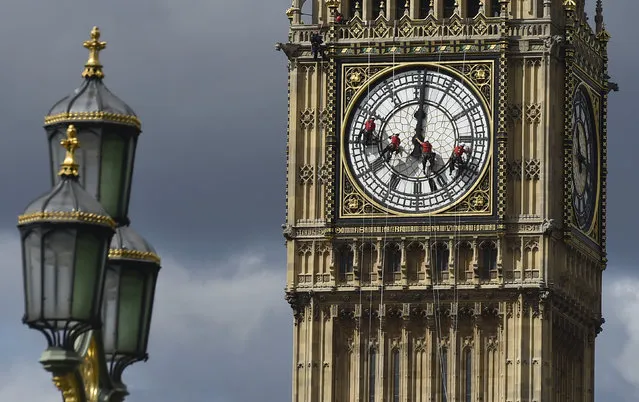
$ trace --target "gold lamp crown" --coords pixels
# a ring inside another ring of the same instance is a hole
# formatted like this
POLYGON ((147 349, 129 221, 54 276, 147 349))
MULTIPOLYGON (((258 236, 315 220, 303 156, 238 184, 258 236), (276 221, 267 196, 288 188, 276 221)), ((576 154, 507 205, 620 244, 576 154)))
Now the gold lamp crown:
POLYGON ((78 165, 75 160, 75 152, 79 147, 79 142, 77 138, 77 131, 74 125, 69 125, 66 132, 67 137, 59 143, 65 148, 66 152, 64 161, 62 162, 60 170, 58 174, 59 176, 76 177, 79 175, 78 170, 78 165))
POLYGON ((100 78, 104 77, 102 66, 99 59, 99 52, 106 47, 106 42, 99 40, 101 35, 99 28, 95 25, 90 32, 90 40, 84 42, 82 46, 89 50, 89 57, 85 65, 82 77, 87 78, 93 77, 100 78))

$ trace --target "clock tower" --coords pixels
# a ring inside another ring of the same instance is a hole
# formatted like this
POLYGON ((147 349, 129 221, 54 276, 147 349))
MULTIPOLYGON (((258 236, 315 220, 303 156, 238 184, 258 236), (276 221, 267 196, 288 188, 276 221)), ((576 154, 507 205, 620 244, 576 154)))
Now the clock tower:
POLYGON ((288 42, 275 45, 288 57, 287 207, 284 228, 287 251, 286 297, 294 312, 292 402, 437 402, 594 401, 594 339, 601 330, 601 281, 606 262, 606 143, 607 96, 612 87, 607 74, 607 33, 603 24, 602 1, 597 1, 594 29, 588 24, 583 0, 295 0, 286 13, 290 23, 288 42))

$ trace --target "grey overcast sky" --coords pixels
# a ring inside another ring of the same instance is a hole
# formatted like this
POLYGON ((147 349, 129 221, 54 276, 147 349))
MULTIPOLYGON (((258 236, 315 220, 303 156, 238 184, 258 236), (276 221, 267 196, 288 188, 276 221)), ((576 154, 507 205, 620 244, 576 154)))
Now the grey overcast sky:
MULTIPOLYGON (((4 257, 0 285, 0 357, 0 400, 60 401, 49 378, 36 361, 46 345, 42 336, 21 326, 22 296, 16 217, 30 200, 49 188, 48 158, 42 118, 51 105, 78 86, 87 51, 81 46, 93 25, 99 26, 108 45, 102 56, 108 87, 131 106, 142 119, 144 131, 138 147, 131 212, 133 227, 156 246, 164 261, 158 287, 148 363, 133 366, 124 374, 131 391, 130 402, 206 401, 210 402, 290 401, 291 333, 290 310, 283 298, 285 264, 280 225, 284 218, 284 186, 286 122, 286 59, 273 49, 274 42, 286 40, 288 23, 283 13, 291 1, 147 0, 128 1, 30 0, 4 0, 0 14, 0 118, 4 133, 0 138, 0 183, 3 211, 0 215, 0 252, 4 257)), ((638 61, 635 27, 639 4, 637 0, 605 0, 605 18, 613 38, 610 46, 611 74, 622 90, 611 97, 609 131, 609 267, 604 279, 606 328, 598 339, 597 400, 633 401, 639 400, 639 372, 635 369, 639 356, 639 278, 635 271, 638 186, 632 184, 639 141, 635 120, 639 82, 635 79, 638 61)), ((594 16, 594 0, 587 7, 594 16)))

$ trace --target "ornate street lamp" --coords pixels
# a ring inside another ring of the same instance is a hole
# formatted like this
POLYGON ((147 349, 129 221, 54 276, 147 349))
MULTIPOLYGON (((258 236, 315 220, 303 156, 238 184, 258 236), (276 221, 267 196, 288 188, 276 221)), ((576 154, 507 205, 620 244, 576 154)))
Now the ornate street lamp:
POLYGON ((61 179, 51 191, 32 202, 18 219, 21 236, 25 293, 25 314, 23 321, 30 327, 41 331, 47 339, 49 348, 41 360, 46 369, 58 374, 73 370, 80 360, 74 349, 75 343, 84 332, 101 327, 100 318, 106 260, 110 242, 114 233, 115 223, 100 204, 78 184, 78 166, 74 158, 74 152, 79 146, 74 125, 69 125, 66 139, 60 142, 67 152, 59 173, 61 179))
POLYGON ((103 310, 104 330, 103 328, 104 350, 109 362, 111 378, 122 394, 126 394, 126 387, 122 384, 121 376, 124 369, 135 362, 144 361, 148 358, 147 349, 156 281, 160 268, 160 260, 152 246, 131 228, 127 226, 118 228, 111 243, 108 257, 103 310))
MULTIPOLYGON (((83 145, 77 156, 81 169, 80 181, 84 188, 98 200, 120 226, 128 223, 128 212, 135 153, 138 137, 141 131, 141 123, 132 109, 109 90, 103 82, 104 74, 98 53, 106 47, 106 42, 100 40, 100 30, 95 26, 91 32, 91 39, 83 43, 90 53, 82 75, 84 79, 81 86, 55 104, 50 110, 45 118, 45 128, 48 137, 52 169, 57 167, 64 155, 57 145, 64 134, 67 124, 71 123, 75 125, 78 131, 78 138, 83 145)), ((52 182, 58 180, 52 170, 52 182)))
POLYGON ((53 106, 45 119, 45 129, 48 135, 53 190, 30 205, 19 219, 22 244, 25 293, 25 323, 46 335, 49 345, 40 362, 54 374, 54 382, 61 391, 65 402, 121 402, 128 393, 121 379, 123 370, 130 364, 147 359, 147 348, 156 281, 160 267, 160 259, 150 245, 129 227, 128 211, 136 146, 141 124, 132 109, 106 88, 99 53, 107 44, 100 40, 100 30, 94 26, 89 40, 83 43, 89 51, 89 58, 82 74, 84 81, 79 88, 53 106))

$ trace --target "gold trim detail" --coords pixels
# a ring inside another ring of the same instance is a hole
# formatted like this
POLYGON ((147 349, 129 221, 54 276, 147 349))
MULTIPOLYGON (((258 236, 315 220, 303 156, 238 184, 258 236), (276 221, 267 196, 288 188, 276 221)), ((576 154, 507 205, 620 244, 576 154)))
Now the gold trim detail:
MULTIPOLYGON (((327 43, 329 59, 326 75, 327 79, 326 111, 327 115, 325 127, 326 139, 325 158, 324 165, 328 167, 327 177, 331 178, 325 184, 325 203, 324 218, 331 226, 335 219, 335 203, 336 205, 333 176, 334 176, 337 135, 336 130, 336 109, 338 84, 337 80, 335 52, 335 45, 337 38, 335 24, 330 24, 327 43)), ((331 8, 331 15, 335 16, 336 8, 331 8)))
POLYGON ((19 216, 18 219, 18 225, 24 225, 44 221, 56 221, 60 222, 65 221, 79 221, 84 223, 97 224, 108 226, 112 228, 116 228, 116 223, 111 217, 92 213, 88 213, 80 211, 74 211, 72 212, 37 212, 19 216))
POLYGON ((332 10, 334 10, 338 8, 340 4, 340 1, 338 0, 326 0, 325 3, 328 8, 332 10))
POLYGON ((491 211, 492 191, 492 187, 490 177, 490 172, 487 172, 481 180, 479 185, 459 203, 454 206, 449 212, 469 214, 483 214, 491 211))
POLYGON ((54 115, 49 115, 44 118, 44 122, 45 126, 68 122, 91 122, 100 121, 113 123, 131 125, 141 130, 141 121, 135 116, 118 114, 99 111, 93 111, 91 112, 66 112, 54 115))
POLYGON ((79 368, 79 373, 83 383, 87 402, 98 402, 99 392, 99 369, 100 369, 97 344, 94 336, 92 335, 90 343, 82 363, 79 368))
POLYGON ((152 262, 160 264, 161 260, 159 256, 154 253, 150 252, 145 252, 136 250, 120 249, 109 249, 108 258, 111 259, 130 259, 146 261, 152 262))
MULTIPOLYGON (((449 216, 472 215, 481 215, 492 214, 493 187, 492 184, 492 162, 487 162, 488 167, 473 189, 452 206, 440 212, 435 212, 429 215, 449 216)), ((354 185, 349 177, 344 174, 342 183, 340 217, 344 218, 363 217, 384 217, 389 214, 369 201, 367 197, 363 195, 358 186, 354 185)), ((397 216, 404 216, 410 214, 401 214, 397 216)))
POLYGON ((576 4, 575 0, 564 0, 563 2, 563 6, 565 10, 575 11, 576 9, 576 4))
POLYGON ((72 372, 62 376, 54 376, 52 380, 57 389, 62 393, 62 397, 64 402, 79 402, 80 388, 79 384, 74 372, 72 372))
MULTIPOLYGON (((500 90, 505 91, 505 86, 500 76, 500 83, 495 82, 496 76, 495 70, 497 64, 492 60, 477 60, 472 64, 464 66, 463 62, 455 60, 438 63, 424 62, 407 62, 394 65, 387 63, 376 63, 369 66, 362 63, 341 66, 345 78, 341 93, 342 99, 340 114, 341 118, 340 141, 343 140, 349 117, 356 106, 356 101, 366 96, 366 86, 375 84, 383 76, 394 70, 414 66, 434 68, 448 73, 466 84, 473 92, 484 108, 489 126, 493 128, 496 102, 493 92, 494 85, 500 85, 500 90), (374 67, 377 73, 372 73, 374 67)), ((366 217, 384 217, 390 213, 395 217, 412 216, 430 216, 489 215, 493 213, 493 183, 495 178, 500 185, 499 177, 493 178, 492 163, 496 151, 506 155, 505 141, 499 141, 499 134, 496 141, 491 137, 491 146, 488 158, 472 187, 454 203, 428 213, 418 213, 400 212, 384 208, 363 192, 352 178, 350 169, 346 161, 343 144, 340 143, 340 173, 339 205, 338 217, 343 218, 366 217), (486 192, 474 193, 487 179, 490 187, 486 192), (346 190, 349 185, 356 190, 351 192, 346 190), (475 193, 475 201, 469 198, 475 193), (461 206, 467 201, 467 207, 461 206)), ((505 198, 499 191, 501 201, 505 206, 505 198)), ((500 65, 500 74, 505 70, 505 65, 500 65)), ((505 211, 504 207, 498 204, 498 211, 505 211)), ((501 173, 505 179, 505 171, 503 167, 501 173)), ((503 117, 500 109, 499 117, 503 117)), ((505 60, 505 51, 502 56, 505 60)))
POLYGON ((103 79, 104 75, 99 58, 99 52, 106 47, 106 42, 102 41, 99 41, 101 34, 98 27, 94 26, 90 33, 90 40, 84 42, 82 46, 89 50, 89 57, 85 65, 84 71, 82 73, 82 78, 90 78, 94 77, 103 79))
POLYGON ((66 132, 67 138, 60 141, 61 146, 65 148, 66 152, 65 158, 62 163, 58 175, 63 176, 78 177, 78 165, 75 160, 75 152, 80 146, 77 136, 77 131, 73 125, 69 125, 66 132))

